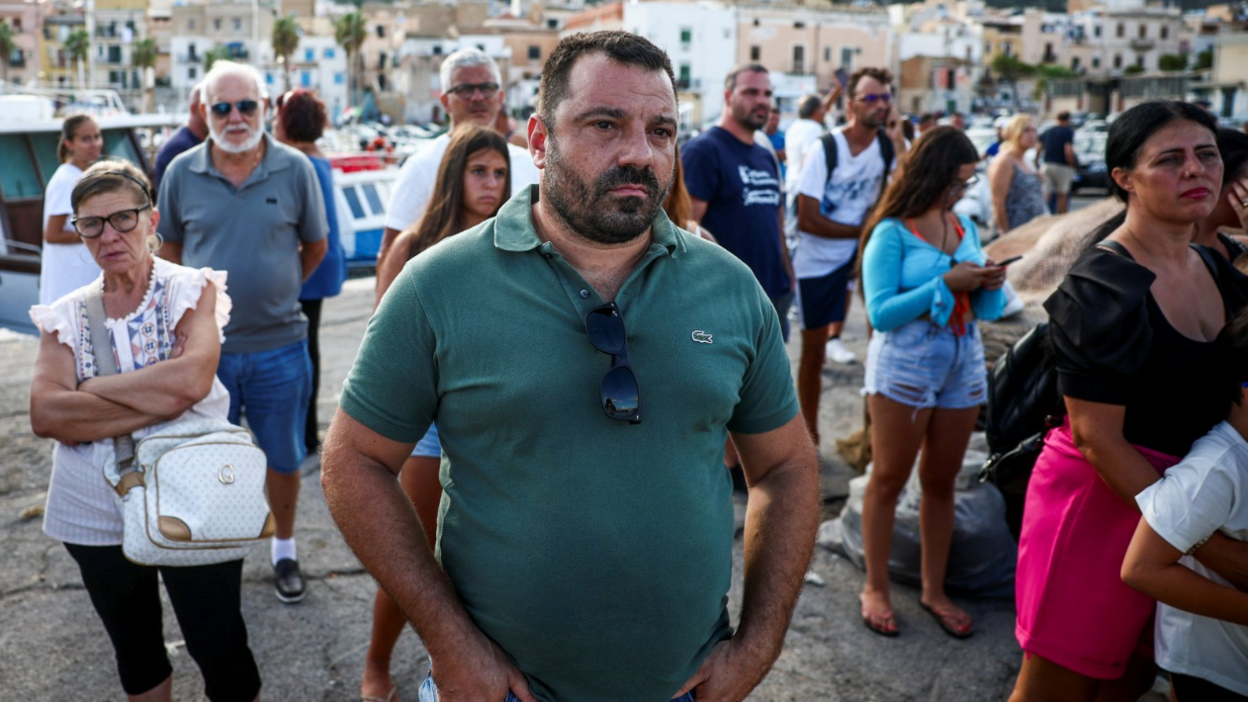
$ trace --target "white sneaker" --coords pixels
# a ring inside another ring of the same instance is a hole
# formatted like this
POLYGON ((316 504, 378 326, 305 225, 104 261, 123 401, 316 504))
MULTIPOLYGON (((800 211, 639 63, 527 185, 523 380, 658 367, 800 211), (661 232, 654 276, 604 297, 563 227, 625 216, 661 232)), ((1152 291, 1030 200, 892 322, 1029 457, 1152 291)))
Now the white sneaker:
POLYGON ((857 359, 855 354, 844 346, 839 338, 831 338, 826 345, 826 355, 832 360, 837 363, 844 364, 850 364, 855 363, 857 359))

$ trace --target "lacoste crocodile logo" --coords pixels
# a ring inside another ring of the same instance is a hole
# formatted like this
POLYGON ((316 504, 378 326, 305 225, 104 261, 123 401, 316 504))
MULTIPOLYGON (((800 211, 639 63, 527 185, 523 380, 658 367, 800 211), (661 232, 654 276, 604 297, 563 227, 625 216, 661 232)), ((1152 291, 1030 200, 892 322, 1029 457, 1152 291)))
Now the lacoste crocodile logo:
POLYGON ((709 344, 713 344, 712 334, 706 332, 701 330, 696 330, 692 332, 692 340, 699 343, 709 344))

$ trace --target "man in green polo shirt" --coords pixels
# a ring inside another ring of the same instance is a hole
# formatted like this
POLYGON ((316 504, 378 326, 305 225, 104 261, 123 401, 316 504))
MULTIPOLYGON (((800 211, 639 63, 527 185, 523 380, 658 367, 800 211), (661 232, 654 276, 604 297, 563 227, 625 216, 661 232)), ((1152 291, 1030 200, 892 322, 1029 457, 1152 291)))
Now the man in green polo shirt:
POLYGON ((325 445, 322 479, 331 511, 351 547, 411 620, 429 650, 434 671, 421 689, 420 700, 587 702, 737 701, 750 694, 778 655, 811 552, 819 512, 816 454, 799 414, 775 310, 747 267, 727 252, 674 227, 661 210, 672 181, 677 111, 672 69, 665 53, 643 38, 621 31, 565 38, 543 68, 540 109, 529 125, 529 145, 542 182, 513 196, 496 217, 414 258, 393 285, 370 323, 325 445), (413 509, 394 478, 412 446, 436 417, 444 453, 438 547, 430 555, 413 509), (731 481, 721 457, 729 431, 739 448, 750 490, 745 535, 745 590, 739 629, 733 634, 726 609, 733 544, 731 481))

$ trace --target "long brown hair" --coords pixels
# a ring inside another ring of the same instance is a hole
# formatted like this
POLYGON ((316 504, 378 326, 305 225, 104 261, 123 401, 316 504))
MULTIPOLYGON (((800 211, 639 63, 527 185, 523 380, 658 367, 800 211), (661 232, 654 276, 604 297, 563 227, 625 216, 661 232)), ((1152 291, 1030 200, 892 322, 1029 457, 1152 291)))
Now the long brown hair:
POLYGON ((499 207, 511 197, 510 177, 511 167, 507 142, 503 136, 494 130, 474 124, 465 124, 455 129, 441 162, 431 198, 423 216, 416 224, 405 232, 411 234, 411 247, 407 255, 408 259, 448 237, 463 231, 465 227, 463 208, 464 178, 469 158, 481 150, 492 150, 503 156, 508 168, 508 173, 499 207))
POLYGON ((678 227, 685 229, 692 218, 692 202, 684 181, 679 146, 676 146, 672 184, 668 196, 664 204, 664 209, 670 220, 678 227))
POLYGON ((961 130, 951 126, 938 126, 930 130, 915 141, 914 147, 899 164, 895 174, 863 227, 858 253, 860 271, 863 252, 874 228, 883 220, 890 217, 901 219, 913 218, 938 205, 957 179, 958 171, 965 164, 978 162, 979 155, 975 146, 961 130))

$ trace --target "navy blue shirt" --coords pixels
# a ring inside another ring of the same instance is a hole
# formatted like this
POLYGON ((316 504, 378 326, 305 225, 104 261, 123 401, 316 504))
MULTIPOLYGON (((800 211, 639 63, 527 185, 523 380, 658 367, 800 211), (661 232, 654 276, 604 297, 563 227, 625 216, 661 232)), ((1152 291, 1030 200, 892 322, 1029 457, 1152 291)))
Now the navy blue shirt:
POLYGON ((707 202, 707 211, 700 223, 714 235, 721 245, 748 265, 769 297, 775 298, 791 292, 791 280, 783 264, 779 226, 779 215, 782 202, 781 187, 775 159, 767 150, 755 144, 745 144, 721 127, 714 127, 692 140, 681 151, 686 188, 693 197, 707 202))
POLYGON ((303 284, 299 300, 312 300, 335 296, 339 294, 347 274, 345 252, 339 233, 333 178, 332 165, 327 158, 308 156, 315 170, 324 201, 326 215, 328 223, 326 255, 312 274, 303 284))
POLYGON ((159 185, 165 171, 170 162, 178 155, 201 143, 203 141, 184 125, 163 144, 156 156, 154 166, 153 192, 159 192, 159 185))
POLYGON ((1065 145, 1073 143, 1073 131, 1067 127, 1058 125, 1048 128, 1041 137, 1041 141, 1043 148, 1043 159, 1045 163, 1052 163, 1064 165, 1072 165, 1066 160, 1065 145))

